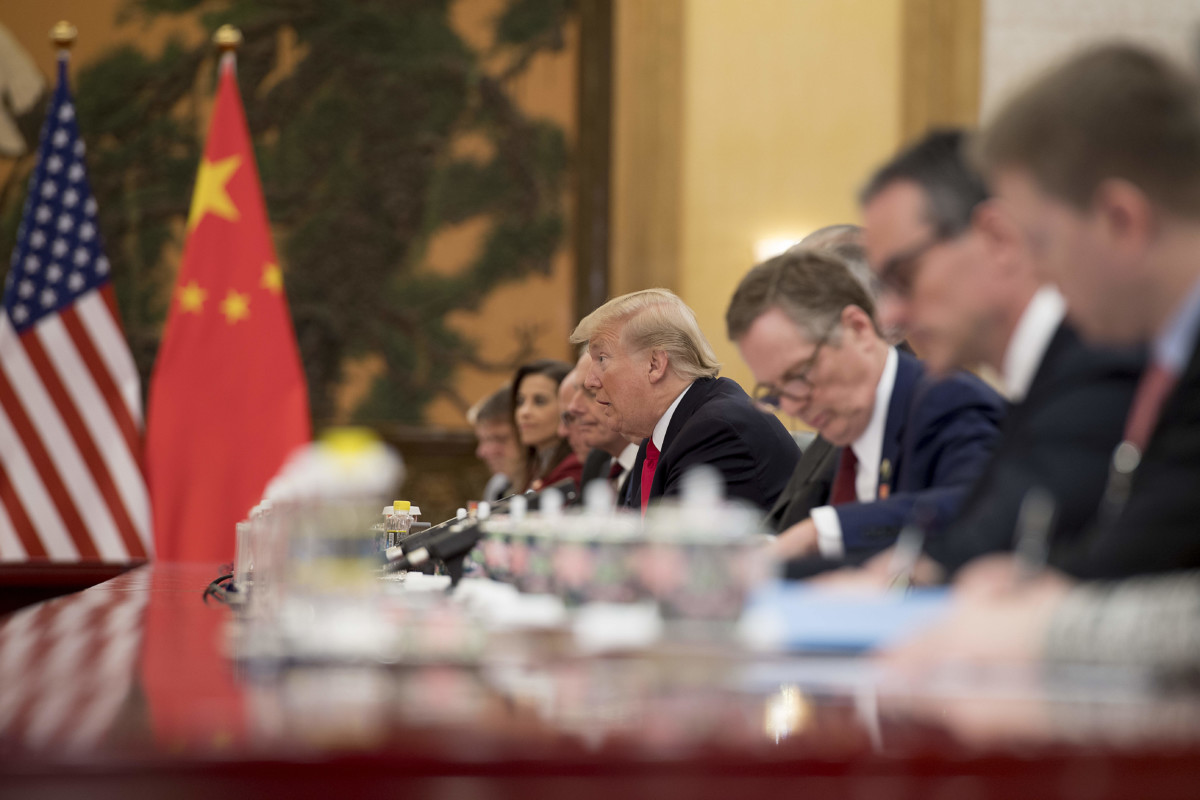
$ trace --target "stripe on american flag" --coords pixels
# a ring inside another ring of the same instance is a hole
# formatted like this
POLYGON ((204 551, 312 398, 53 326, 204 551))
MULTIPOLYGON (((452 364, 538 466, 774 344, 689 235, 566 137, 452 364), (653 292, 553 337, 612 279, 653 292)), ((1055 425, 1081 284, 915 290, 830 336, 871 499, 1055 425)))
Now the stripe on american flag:
POLYGON ((136 532, 129 509, 147 509, 148 502, 142 481, 133 479, 138 475, 138 465, 131 457, 116 422, 107 413, 107 407, 93 383, 59 316, 47 318, 38 324, 36 336, 22 338, 32 362, 79 450, 86 466, 111 514, 127 554, 138 559, 145 557, 144 538, 149 529, 148 519, 142 515, 136 532))
MULTIPOLYGON (((16 399, 9 389, 4 373, 0 369, 0 467, 13 491, 1 493, 11 512, 22 508, 27 511, 33 534, 51 561, 74 561, 79 559, 79 551, 67 533, 67 528, 47 487, 39 476, 39 472, 9 416, 6 405, 16 405, 16 399)), ((27 542, 26 549, 32 551, 31 543, 27 542)), ((4 349, 0 343, 0 353, 4 349)))

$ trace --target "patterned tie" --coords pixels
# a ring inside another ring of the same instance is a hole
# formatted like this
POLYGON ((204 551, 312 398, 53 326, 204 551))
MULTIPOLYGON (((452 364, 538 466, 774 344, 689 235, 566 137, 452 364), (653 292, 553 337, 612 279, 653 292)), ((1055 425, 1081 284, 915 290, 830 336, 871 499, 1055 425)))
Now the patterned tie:
POLYGON ((1165 367, 1154 362, 1143 374, 1134 397, 1127 420, 1124 438, 1135 446, 1139 452, 1143 452, 1157 423, 1164 402, 1177 382, 1177 374, 1165 367))
POLYGON ((857 501, 856 481, 857 465, 857 459, 851 447, 847 446, 843 448, 837 474, 834 481, 830 498, 830 505, 838 505, 857 501))
POLYGON ((660 453, 659 449, 655 446, 652 440, 648 441, 641 476, 641 508, 644 515, 648 504, 649 495, 660 453))

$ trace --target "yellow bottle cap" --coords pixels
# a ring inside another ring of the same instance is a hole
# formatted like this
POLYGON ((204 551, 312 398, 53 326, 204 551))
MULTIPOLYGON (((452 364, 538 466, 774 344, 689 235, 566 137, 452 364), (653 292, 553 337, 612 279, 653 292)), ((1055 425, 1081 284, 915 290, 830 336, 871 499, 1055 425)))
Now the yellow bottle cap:
POLYGON ((393 502, 393 511, 406 511, 410 510, 411 506, 411 501, 403 500, 398 500, 393 502))

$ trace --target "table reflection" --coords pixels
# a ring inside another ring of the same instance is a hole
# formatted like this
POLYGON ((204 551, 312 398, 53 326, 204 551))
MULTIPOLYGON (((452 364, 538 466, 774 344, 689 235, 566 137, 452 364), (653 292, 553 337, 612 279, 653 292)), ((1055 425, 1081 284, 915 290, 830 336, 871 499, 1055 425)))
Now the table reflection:
POLYGON ((650 646, 595 656, 576 649, 568 633, 551 626, 493 636, 479 660, 471 663, 377 664, 272 664, 233 659, 236 621, 229 609, 200 601, 211 567, 139 568, 91 590, 34 606, 0 620, 0 754, 10 761, 24 754, 51 763, 93 758, 290 758, 349 753, 429 757, 457 763, 597 756, 634 762, 658 762, 732 754, 757 762, 825 760, 1022 753, 1071 748, 1087 751, 1194 750, 1200 741, 1200 696, 1189 686, 1168 691, 1143 676, 1075 670, 1050 673, 1004 669, 925 676, 919 682, 887 672, 870 659, 749 653, 729 639, 665 638, 650 646))

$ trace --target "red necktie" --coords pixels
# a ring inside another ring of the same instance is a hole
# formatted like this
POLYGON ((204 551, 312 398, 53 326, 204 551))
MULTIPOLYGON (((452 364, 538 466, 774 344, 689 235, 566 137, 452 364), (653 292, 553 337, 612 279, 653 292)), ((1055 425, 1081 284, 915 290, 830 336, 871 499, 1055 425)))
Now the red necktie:
POLYGON ((621 464, 615 459, 614 459, 609 472, 608 477, 609 481, 615 484, 617 479, 623 471, 621 464))
POLYGON ((649 496, 660 453, 660 452, 652 440, 648 441, 641 476, 641 508, 644 515, 648 504, 649 496))
POLYGON ((1154 363, 1146 369, 1140 381, 1132 403, 1127 420, 1124 438, 1143 452, 1157 423, 1164 401, 1176 384, 1177 376, 1170 370, 1158 364, 1154 363))
POLYGON ((842 453, 837 474, 834 481, 830 498, 830 505, 838 505, 857 501, 856 483, 857 459, 851 447, 847 446, 842 449, 842 453))

